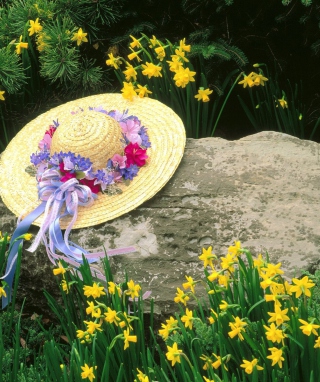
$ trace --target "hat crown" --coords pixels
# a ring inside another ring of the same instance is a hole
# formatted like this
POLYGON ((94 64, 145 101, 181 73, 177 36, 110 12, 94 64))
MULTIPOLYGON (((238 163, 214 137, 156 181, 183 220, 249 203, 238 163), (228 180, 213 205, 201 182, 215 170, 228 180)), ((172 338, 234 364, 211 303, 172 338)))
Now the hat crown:
POLYGON ((122 131, 119 123, 109 116, 101 112, 93 111, 85 111, 75 114, 71 114, 60 124, 52 138, 50 154, 62 152, 70 152, 90 159, 93 164, 92 167, 93 171, 100 169, 105 168, 108 160, 112 158, 114 154, 118 154, 123 155, 123 145, 120 140, 123 140, 122 131))

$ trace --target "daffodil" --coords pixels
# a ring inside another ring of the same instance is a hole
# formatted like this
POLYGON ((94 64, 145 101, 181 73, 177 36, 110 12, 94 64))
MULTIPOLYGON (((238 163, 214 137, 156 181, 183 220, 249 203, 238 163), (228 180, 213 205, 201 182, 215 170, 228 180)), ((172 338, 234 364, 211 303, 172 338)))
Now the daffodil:
POLYGON ((201 88, 198 90, 198 94, 194 97, 199 101, 208 102, 210 100, 209 95, 214 91, 207 89, 201 88))
POLYGON ((29 35, 30 36, 31 36, 40 32, 43 28, 40 24, 39 22, 39 18, 35 18, 37 19, 35 21, 31 20, 29 21, 30 23, 30 28, 28 29, 29 35))
POLYGON ((165 57, 166 53, 165 54, 165 50, 163 46, 158 46, 160 47, 155 48, 155 52, 157 53, 157 60, 158 58, 161 62, 165 57))
POLYGON ((252 78, 254 85, 255 86, 264 86, 264 83, 269 80, 261 74, 253 73, 251 78, 252 78))
POLYGON ((220 286, 224 286, 226 288, 228 287, 228 283, 230 279, 228 274, 219 274, 218 279, 218 283, 220 286))
POLYGON ((96 307, 92 301, 87 301, 88 305, 88 308, 87 306, 86 311, 87 315, 91 314, 92 318, 93 317, 99 318, 101 315, 101 310, 97 305, 96 307))
POLYGON ((177 87, 181 87, 184 88, 190 82, 195 82, 195 79, 193 78, 196 74, 196 72, 192 71, 188 68, 179 67, 181 68, 175 73, 174 78, 173 78, 177 87))
POLYGON ((225 300, 221 300, 221 304, 219 306, 220 310, 227 310, 229 306, 229 305, 225 300))
POLYGON ((175 341, 172 347, 168 346, 167 347, 168 352, 166 354, 167 359, 172 362, 172 366, 174 366, 176 362, 180 363, 181 362, 180 357, 182 350, 179 350, 175 341))
POLYGON ((71 40, 77 42, 77 46, 79 46, 83 43, 81 42, 88 42, 88 39, 86 37, 87 35, 88 34, 83 32, 82 28, 79 28, 78 32, 74 33, 74 35, 71 40))
POLYGON ((148 46, 151 48, 155 46, 160 45, 160 44, 156 37, 153 35, 151 39, 149 39, 149 40, 151 44, 151 45, 148 46))
POLYGON ((105 61, 108 66, 113 66, 115 69, 119 69, 119 65, 121 62, 121 61, 119 57, 115 57, 114 58, 113 53, 109 53, 111 54, 108 54, 109 59, 105 61))
POLYGON ((178 56, 171 56, 172 60, 173 61, 166 61, 169 65, 169 67, 170 71, 175 72, 177 72, 183 65, 178 56))
POLYGON ((159 330, 159 333, 163 338, 165 341, 169 336, 169 334, 173 331, 178 328, 178 320, 174 319, 172 316, 165 322, 168 324, 161 324, 162 329, 159 330))
POLYGON ((53 273, 55 276, 60 274, 63 275, 66 271, 67 269, 63 267, 63 266, 59 260, 58 264, 58 268, 53 269, 53 273))
POLYGON ((30 241, 32 239, 33 235, 29 233, 27 233, 23 235, 22 238, 27 241, 30 241))
POLYGON ((123 82, 123 88, 121 89, 122 95, 125 99, 127 99, 131 101, 133 100, 133 97, 137 95, 134 88, 133 84, 130 82, 131 83, 125 82, 123 82))
POLYGON ((191 48, 191 45, 185 45, 185 40, 187 39, 183 38, 185 39, 180 40, 179 45, 179 50, 182 51, 190 52, 191 48))
POLYGON ((251 375, 255 367, 258 370, 263 370, 263 367, 262 367, 257 364, 258 362, 258 361, 255 357, 252 361, 244 360, 243 358, 243 364, 240 365, 240 367, 244 368, 246 373, 251 375))
POLYGON ((135 47, 141 48, 142 46, 140 42, 140 40, 139 40, 134 37, 130 35, 130 37, 132 40, 131 44, 130 42, 130 47, 133 48, 137 48, 135 47))
POLYGON ((239 85, 243 85, 243 88, 246 88, 247 86, 252 87, 254 86, 254 81, 253 83, 252 75, 254 74, 253 72, 248 75, 249 76, 244 75, 244 79, 238 82, 239 85))
POLYGON ((146 375, 141 371, 137 368, 138 373, 137 376, 138 380, 141 382, 149 382, 149 379, 147 375, 146 375))
POLYGON ((235 321, 229 323, 230 328, 232 329, 228 334, 231 338, 235 338, 233 337, 238 336, 240 340, 243 340, 244 338, 242 334, 242 332, 246 332, 245 331, 244 327, 247 326, 247 323, 243 321, 238 317, 234 317, 235 321))
POLYGON ((277 363, 279 367, 282 368, 282 361, 284 361, 284 357, 282 357, 282 349, 278 349, 275 347, 269 348, 270 352, 271 350, 271 355, 267 356, 268 359, 272 360, 272 366, 275 366, 277 363))
POLYGON ((90 382, 92 382, 95 377, 93 371, 93 367, 89 367, 85 362, 84 366, 81 366, 81 368, 83 372, 81 374, 82 379, 84 379, 88 378, 90 382))
POLYGON ((5 289, 2 287, 0 287, 0 297, 5 296, 3 297, 7 297, 7 295, 5 289))
POLYGON ((283 99, 278 99, 278 101, 280 105, 283 109, 286 108, 288 108, 288 104, 286 100, 282 98, 283 99))
POLYGON ((241 246, 241 242, 239 241, 235 241, 235 245, 233 246, 229 246, 228 251, 228 253, 232 255, 237 256, 242 253, 241 246))
POLYGON ((109 294, 115 295, 114 294, 117 292, 118 295, 121 296, 122 292, 121 288, 113 282, 108 282, 108 290, 109 294))
POLYGON ((212 254, 212 246, 211 246, 207 249, 203 248, 202 251, 202 253, 199 257, 199 259, 205 263, 203 265, 205 269, 208 265, 209 266, 213 269, 214 268, 213 261, 213 260, 217 258, 215 254, 212 254))
POLYGON ((23 49, 27 49, 28 47, 28 43, 22 42, 22 36, 21 34, 19 41, 20 42, 16 44, 16 53, 20 55, 21 54, 21 50, 23 49))
POLYGON ((211 325, 215 322, 217 317, 218 317, 218 315, 212 308, 210 309, 212 314, 211 314, 209 318, 208 316, 208 320, 211 325))
POLYGON ((315 342, 314 348, 320 348, 320 336, 318 336, 315 342))
POLYGON ((274 323, 271 323, 270 327, 264 325, 264 327, 266 330, 266 336, 269 341, 280 343, 286 337, 282 330, 277 328, 274 323))
POLYGON ((100 286, 96 283, 94 281, 93 286, 85 286, 83 287, 84 293, 85 296, 89 297, 98 298, 102 295, 103 295, 107 294, 104 291, 104 287, 100 286))
POLYGON ((295 285, 293 285, 290 289, 291 292, 295 292, 296 294, 296 298, 298 298, 303 294, 310 298, 311 294, 310 288, 314 287, 316 285, 310 281, 307 275, 301 279, 299 279, 293 278, 292 281, 295 285))
POLYGON ((149 80, 152 77, 162 77, 161 71, 162 69, 162 67, 155 65, 152 63, 146 62, 145 66, 144 64, 141 65, 144 70, 142 72, 143 75, 148 76, 149 80))
POLYGON ((299 322, 303 324, 300 328, 305 335, 310 336, 312 332, 314 335, 318 335, 317 331, 315 330, 318 329, 320 326, 320 325, 314 324, 312 322, 310 323, 301 319, 299 319, 299 322))
POLYGON ((280 269, 281 265, 281 263, 275 264, 268 263, 266 267, 262 267, 261 270, 265 272, 266 277, 272 277, 277 275, 281 275, 285 272, 284 271, 280 269))
POLYGON ((112 324, 112 323, 116 325, 116 327, 121 319, 117 316, 117 312, 109 307, 107 307, 107 312, 104 312, 105 320, 107 322, 112 324))
POLYGON ((136 58, 139 62, 142 61, 138 55, 141 51, 142 50, 135 52, 137 51, 133 51, 130 47, 130 50, 133 52, 129 54, 128 57, 128 58, 130 61, 136 58))
POLYGON ((138 96, 141 98, 146 97, 148 97, 148 94, 152 94, 152 92, 148 90, 146 86, 143 86, 139 84, 138 83, 136 91, 138 96))
POLYGON ((4 95, 5 91, 0 91, 0 100, 4 101, 5 99, 3 95, 4 95))
POLYGON ((181 50, 176 49, 175 52, 176 56, 178 56, 181 60, 183 62, 189 62, 189 61, 185 56, 185 52, 181 50))
POLYGON ((186 314, 181 317, 181 322, 184 322, 186 328, 192 329, 192 323, 194 319, 193 316, 193 311, 186 308, 186 314))
POLYGON ((271 318, 267 321, 270 322, 276 322, 277 327, 278 326, 285 322, 290 320, 290 318, 286 315, 288 311, 288 308, 287 308, 283 310, 280 309, 282 308, 277 305, 275 305, 275 312, 268 312, 268 314, 271 318))
POLYGON ((101 324, 99 324, 93 321, 84 321, 84 322, 87 326, 87 332, 91 334, 93 334, 96 330, 101 331, 102 331, 101 326, 101 324))
POLYGON ((125 75, 126 81, 130 81, 132 78, 135 82, 137 79, 137 73, 133 66, 129 64, 126 66, 126 70, 123 71, 123 72, 125 75))
POLYGON ((189 289, 190 287, 191 292, 194 293, 195 293, 194 285, 196 284, 196 283, 191 276, 185 276, 187 280, 187 282, 182 284, 182 285, 184 289, 189 289))
POLYGON ((130 335, 130 332, 128 328, 126 331, 125 329, 123 333, 124 337, 124 350, 128 348, 129 346, 129 342, 137 342, 137 336, 135 335, 130 335))
POLYGON ((125 295, 130 295, 133 300, 135 297, 139 297, 139 292, 141 289, 140 285, 136 284, 135 284, 133 280, 130 280, 127 284, 128 289, 125 293, 127 294, 125 295))
POLYGON ((175 297, 174 300, 177 303, 181 302, 182 303, 186 306, 187 301, 190 299, 188 295, 183 292, 180 288, 177 288, 177 292, 175 297))
POLYGON ((236 257, 233 255, 229 253, 225 256, 227 257, 221 257, 221 267, 223 270, 227 270, 230 272, 234 272, 234 267, 232 266, 238 262, 236 257))
POLYGON ((69 293, 69 285, 67 281, 63 279, 61 283, 62 290, 67 294, 69 293))

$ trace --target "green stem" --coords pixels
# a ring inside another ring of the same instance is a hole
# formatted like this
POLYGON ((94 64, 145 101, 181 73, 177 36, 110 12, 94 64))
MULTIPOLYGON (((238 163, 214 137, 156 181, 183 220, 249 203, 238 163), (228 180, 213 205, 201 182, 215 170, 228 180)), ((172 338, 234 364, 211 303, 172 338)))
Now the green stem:
POLYGON ((225 99, 220 110, 217 118, 212 130, 211 137, 213 136, 218 123, 220 119, 221 115, 228 100, 233 89, 242 75, 242 73, 240 73, 234 82, 227 95, 225 98, 225 99))

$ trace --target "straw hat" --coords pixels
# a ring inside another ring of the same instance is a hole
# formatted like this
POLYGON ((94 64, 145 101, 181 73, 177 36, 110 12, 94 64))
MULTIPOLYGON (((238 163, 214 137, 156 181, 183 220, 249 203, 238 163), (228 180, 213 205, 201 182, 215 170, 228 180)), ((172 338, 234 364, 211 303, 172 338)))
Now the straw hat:
MULTIPOLYGON (((151 146, 147 151, 148 158, 145 166, 141 167, 137 176, 133 178, 129 185, 121 184, 122 193, 113 195, 107 195, 100 192, 92 205, 88 207, 80 206, 78 210, 78 216, 73 228, 78 228, 96 225, 118 217, 132 210, 153 196, 169 181, 179 164, 182 157, 185 145, 185 130, 181 119, 168 107, 158 101, 147 98, 136 98, 131 102, 124 99, 121 94, 101 94, 80 99, 66 103, 42 114, 25 126, 9 144, 1 156, 0 167, 0 193, 3 201, 15 215, 24 217, 40 204, 36 177, 25 171, 30 164, 30 155, 38 150, 38 145, 51 122, 58 119, 59 126, 53 140, 50 152, 70 151, 90 159, 94 170, 105 167, 107 162, 114 154, 124 152, 121 144, 122 134, 119 130, 118 122, 102 113, 95 111, 88 111, 90 107, 102 107, 108 111, 115 110, 122 112, 128 108, 128 115, 133 115, 138 117, 142 125, 146 127, 151 146), (84 111, 79 113, 80 108, 84 111)), ((63 217, 60 222, 62 229, 67 227, 71 217, 63 217)), ((32 223, 40 226, 44 216, 40 216, 32 223)))

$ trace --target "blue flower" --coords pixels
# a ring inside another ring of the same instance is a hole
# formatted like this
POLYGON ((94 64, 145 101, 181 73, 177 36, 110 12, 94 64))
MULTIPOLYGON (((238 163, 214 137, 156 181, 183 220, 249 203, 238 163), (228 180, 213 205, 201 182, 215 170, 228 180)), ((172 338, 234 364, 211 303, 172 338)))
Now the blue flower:
POLYGON ((139 168, 137 165, 133 164, 128 167, 129 168, 120 169, 120 172, 124 179, 127 180, 133 180, 134 177, 138 174, 139 168))
POLYGON ((140 136, 142 141, 141 144, 143 146, 146 148, 152 147, 151 146, 151 142, 150 144, 149 138, 147 134, 147 129, 143 126, 142 126, 139 131, 138 133, 140 136))

